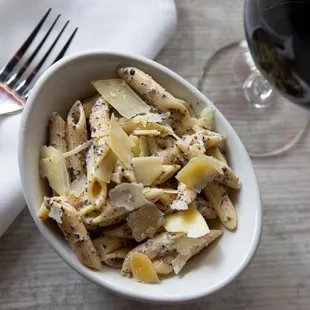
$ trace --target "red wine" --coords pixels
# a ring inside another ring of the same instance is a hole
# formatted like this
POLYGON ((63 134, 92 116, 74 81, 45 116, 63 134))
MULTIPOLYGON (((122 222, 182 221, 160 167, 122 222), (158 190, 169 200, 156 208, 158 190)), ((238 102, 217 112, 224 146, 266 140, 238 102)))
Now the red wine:
POLYGON ((298 103, 310 109, 310 0, 245 0, 245 8, 244 23, 246 36, 250 51, 256 65, 260 71, 267 79, 267 80, 293 102, 298 103))

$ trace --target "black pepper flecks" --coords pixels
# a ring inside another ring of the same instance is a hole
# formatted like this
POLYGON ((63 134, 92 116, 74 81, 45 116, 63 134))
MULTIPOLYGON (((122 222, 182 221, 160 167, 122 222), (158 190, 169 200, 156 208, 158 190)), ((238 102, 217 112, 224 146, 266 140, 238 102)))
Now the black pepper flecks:
POLYGON ((132 77, 135 73, 135 70, 133 69, 131 69, 130 72, 129 72, 132 77))

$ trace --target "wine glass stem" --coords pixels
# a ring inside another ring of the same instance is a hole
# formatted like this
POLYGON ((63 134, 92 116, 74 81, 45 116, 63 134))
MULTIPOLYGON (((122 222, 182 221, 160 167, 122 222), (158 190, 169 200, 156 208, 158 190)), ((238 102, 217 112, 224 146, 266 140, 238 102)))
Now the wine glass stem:
POLYGON ((275 102, 271 99, 273 99, 275 92, 273 88, 267 80, 256 70, 252 73, 250 75, 245 81, 243 85, 243 89, 246 100, 252 105, 256 108, 260 109, 268 107, 275 102))

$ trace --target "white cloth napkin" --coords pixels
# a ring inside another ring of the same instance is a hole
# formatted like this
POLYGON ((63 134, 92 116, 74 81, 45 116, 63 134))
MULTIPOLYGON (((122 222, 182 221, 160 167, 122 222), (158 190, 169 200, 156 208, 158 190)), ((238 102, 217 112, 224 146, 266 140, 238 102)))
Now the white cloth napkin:
MULTIPOLYGON (((0 55, 0 67, 4 66, 48 9, 52 6, 52 10, 44 26, 46 30, 58 14, 62 15, 55 29, 60 29, 66 20, 71 20, 62 40, 65 41, 75 27, 80 27, 66 55, 84 50, 97 49, 135 53, 151 58, 155 56, 167 41, 174 30, 176 25, 176 12, 173 0, 49 0, 43 1, 39 0, 0 0, 0 38, 1 42, 0 55)), ((0 117, 0 237, 10 225, 25 206, 19 175, 17 160, 17 142, 20 114, 10 116, 0 117)), ((52 54, 51 60, 55 59, 52 54)), ((60 51, 56 49, 55 54, 60 51)), ((62 46, 60 41, 58 46, 62 46)))

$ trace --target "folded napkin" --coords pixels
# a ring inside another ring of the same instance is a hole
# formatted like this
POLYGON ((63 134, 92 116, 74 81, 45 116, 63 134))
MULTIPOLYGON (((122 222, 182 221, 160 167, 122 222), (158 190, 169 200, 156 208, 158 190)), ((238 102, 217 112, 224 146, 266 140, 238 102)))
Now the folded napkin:
MULTIPOLYGON (((7 43, 1 44, 0 55, 0 67, 4 66, 47 10, 51 7, 51 12, 46 23, 46 30, 58 13, 62 15, 57 25, 59 30, 66 20, 71 20, 65 36, 61 39, 65 42, 73 28, 80 27, 66 55, 72 54, 83 50, 98 49, 134 53, 153 58, 163 46, 173 32, 176 25, 176 12, 173 0, 53 0, 40 1, 36 0, 0 0, 0 40, 7 43)), ((25 205, 19 176, 17 160, 17 142, 20 114, 0 117, 0 236, 4 233, 25 205)), ((55 54, 60 51, 56 49, 55 54)), ((60 41, 58 46, 62 46, 60 41)), ((51 60, 55 58, 51 55, 51 60)))

